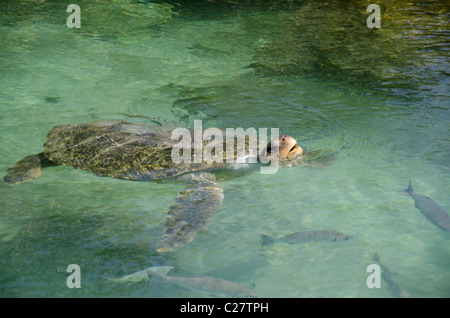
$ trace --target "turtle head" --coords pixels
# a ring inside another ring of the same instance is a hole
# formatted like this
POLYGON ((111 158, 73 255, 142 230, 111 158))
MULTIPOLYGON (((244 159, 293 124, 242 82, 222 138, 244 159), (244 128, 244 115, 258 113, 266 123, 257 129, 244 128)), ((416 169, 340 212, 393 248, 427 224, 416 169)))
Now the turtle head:
POLYGON ((303 152, 302 147, 298 146, 297 142, 293 137, 286 135, 282 135, 278 137, 280 138, 276 138, 269 142, 266 148, 266 152, 268 156, 276 156, 274 152, 278 147, 278 158, 281 160, 291 160, 301 156, 303 152))

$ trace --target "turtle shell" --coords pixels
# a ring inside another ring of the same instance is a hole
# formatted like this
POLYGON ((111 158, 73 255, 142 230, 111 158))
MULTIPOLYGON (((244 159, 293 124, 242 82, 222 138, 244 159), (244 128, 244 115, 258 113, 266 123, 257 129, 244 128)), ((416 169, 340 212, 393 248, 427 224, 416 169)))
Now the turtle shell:
POLYGON ((57 125, 49 131, 44 148, 44 152, 47 158, 59 165, 73 166, 75 168, 89 171, 97 175, 130 180, 142 181, 174 177, 189 172, 209 169, 213 166, 204 163, 192 164, 183 163, 177 164, 173 162, 171 157, 172 147, 177 142, 170 139, 170 131, 153 125, 130 123, 123 121, 108 121, 79 124, 57 125))

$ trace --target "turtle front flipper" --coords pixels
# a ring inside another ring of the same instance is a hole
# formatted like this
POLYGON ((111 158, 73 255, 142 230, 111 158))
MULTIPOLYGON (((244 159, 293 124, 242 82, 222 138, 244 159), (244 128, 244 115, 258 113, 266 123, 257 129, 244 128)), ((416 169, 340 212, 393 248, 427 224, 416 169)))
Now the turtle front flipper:
POLYGON ((168 213, 164 232, 161 240, 158 244, 157 252, 172 252, 181 247, 188 244, 193 241, 198 231, 207 227, 210 223, 215 212, 219 209, 223 202, 223 190, 218 183, 214 175, 210 173, 203 172, 199 173, 192 173, 178 178, 178 180, 188 183, 186 188, 179 193, 174 205, 172 205, 168 213))
POLYGON ((30 155, 19 161, 12 167, 7 170, 8 174, 4 177, 4 181, 8 183, 16 183, 25 182, 30 180, 40 175, 41 173, 41 168, 56 165, 46 157, 44 153, 38 153, 40 154, 30 155))

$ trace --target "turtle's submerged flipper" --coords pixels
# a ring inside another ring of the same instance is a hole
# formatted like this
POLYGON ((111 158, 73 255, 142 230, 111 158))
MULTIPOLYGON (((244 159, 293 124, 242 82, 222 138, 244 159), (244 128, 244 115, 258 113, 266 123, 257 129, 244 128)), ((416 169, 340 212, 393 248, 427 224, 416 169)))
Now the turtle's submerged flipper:
POLYGON ((38 154, 28 156, 23 159, 19 161, 12 167, 7 170, 8 174, 4 178, 5 183, 19 183, 28 181, 40 175, 41 173, 41 169, 50 166, 57 165, 48 159, 43 152, 38 154))
POLYGON ((193 241, 198 231, 207 227, 210 223, 214 214, 221 206, 223 202, 223 190, 218 183, 214 175, 206 172, 192 173, 178 177, 178 181, 186 182, 186 188, 179 193, 175 203, 171 206, 167 216, 167 220, 162 238, 158 244, 157 252, 172 252, 180 247, 188 244, 193 241))

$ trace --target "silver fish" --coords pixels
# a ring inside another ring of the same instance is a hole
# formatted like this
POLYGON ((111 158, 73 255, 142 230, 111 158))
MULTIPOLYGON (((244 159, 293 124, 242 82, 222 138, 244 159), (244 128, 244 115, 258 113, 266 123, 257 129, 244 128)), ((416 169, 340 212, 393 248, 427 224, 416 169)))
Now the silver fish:
POLYGON ((168 266, 160 266, 156 267, 150 267, 141 271, 116 279, 111 277, 109 280, 120 283, 135 282, 146 280, 154 281, 155 278, 184 286, 193 289, 207 291, 228 297, 247 298, 257 298, 258 296, 250 289, 240 284, 222 279, 208 276, 198 276, 188 277, 168 276, 167 273, 174 267, 168 266))
POLYGON ((407 298, 411 297, 401 285, 396 281, 395 274, 392 272, 382 263, 381 262, 377 253, 375 253, 373 257, 373 260, 379 264, 382 270, 382 274, 381 275, 382 277, 391 289, 395 292, 395 296, 398 297, 403 298, 407 298))
POLYGON ((419 209, 426 218, 432 223, 443 231, 450 232, 450 218, 447 212, 438 204, 430 198, 425 196, 422 196, 414 192, 411 182, 410 181, 408 189, 398 192, 403 195, 408 195, 412 197, 415 202, 415 207, 419 209))
POLYGON ((263 246, 278 242, 297 243, 301 241, 323 240, 330 241, 342 241, 349 240, 353 237, 347 234, 335 231, 330 231, 317 230, 313 231, 306 231, 294 233, 277 239, 263 234, 261 236, 263 246))

